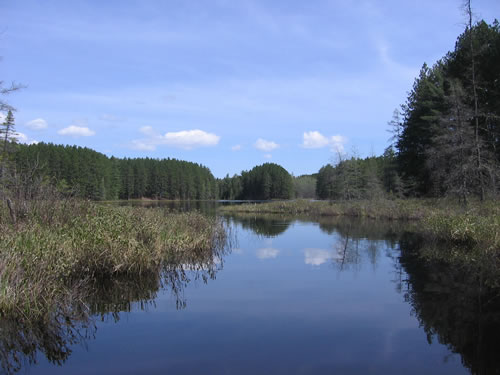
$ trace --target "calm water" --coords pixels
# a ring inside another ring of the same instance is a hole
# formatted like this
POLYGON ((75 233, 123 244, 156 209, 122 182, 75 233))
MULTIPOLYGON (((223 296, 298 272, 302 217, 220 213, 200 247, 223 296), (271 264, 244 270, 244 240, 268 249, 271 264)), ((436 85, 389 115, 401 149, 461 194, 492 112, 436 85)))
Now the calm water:
POLYGON ((482 301, 475 283, 461 272, 438 265, 425 265, 414 257, 415 238, 391 223, 327 220, 320 222, 287 219, 269 216, 234 216, 224 218, 232 229, 233 247, 197 265, 184 264, 164 271, 162 288, 158 278, 118 282, 101 287, 94 301, 88 302, 93 314, 91 318, 33 328, 2 324, 0 328, 0 354, 5 362, 16 354, 21 373, 40 374, 418 374, 499 374, 498 342, 500 335, 498 301, 482 301))

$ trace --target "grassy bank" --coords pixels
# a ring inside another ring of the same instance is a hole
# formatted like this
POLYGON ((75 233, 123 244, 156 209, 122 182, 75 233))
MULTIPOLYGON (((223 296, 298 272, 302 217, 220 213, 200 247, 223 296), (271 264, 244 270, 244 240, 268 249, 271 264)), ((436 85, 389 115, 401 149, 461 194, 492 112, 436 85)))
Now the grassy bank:
POLYGON ((213 262, 214 250, 224 245, 226 233, 224 227, 215 218, 211 219, 196 213, 170 214, 159 208, 124 207, 102 206, 76 200, 56 201, 50 210, 35 212, 15 225, 8 222, 6 207, 0 207, 2 237, 0 243, 0 315, 14 315, 21 319, 32 319, 71 305, 71 300, 82 297, 82 292, 96 280, 127 276, 134 277, 159 271, 168 263, 181 261, 188 264, 194 259, 206 258, 206 262, 213 262))
POLYGON ((280 201, 258 204, 246 204, 220 207, 220 211, 228 213, 264 214, 308 215, 312 217, 329 217, 340 216, 377 219, 414 221, 416 230, 432 237, 436 240, 470 247, 479 245, 484 251, 493 252, 500 252, 500 201, 491 201, 483 203, 475 202, 465 208, 453 201, 448 200, 428 199, 386 200, 381 200, 347 201, 335 202, 302 200, 280 201))
MULTIPOLYGON (((401 200, 383 200, 335 201, 337 202, 300 200, 280 201, 258 204, 246 204, 221 207, 221 210, 225 212, 268 213, 290 214, 294 215, 303 214, 319 217, 320 216, 343 216, 378 219, 399 220, 419 220, 432 215, 443 210, 450 209, 450 205, 436 200, 415 199, 401 200)), ((453 208, 454 210, 459 209, 458 206, 453 208)))

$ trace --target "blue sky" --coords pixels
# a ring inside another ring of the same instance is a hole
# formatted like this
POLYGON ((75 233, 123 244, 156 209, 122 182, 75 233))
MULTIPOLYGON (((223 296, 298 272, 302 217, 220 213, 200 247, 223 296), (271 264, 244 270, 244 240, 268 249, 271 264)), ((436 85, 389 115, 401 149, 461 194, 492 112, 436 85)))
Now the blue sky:
MULTIPOLYGON (((0 40, 1 80, 24 83, 27 88, 9 97, 9 102, 17 108, 16 125, 24 142, 39 141, 86 146, 108 155, 130 157, 177 158, 207 165, 218 178, 270 161, 280 164, 296 175, 317 172, 322 165, 333 161, 338 150, 363 156, 380 155, 388 144, 387 123, 396 107, 403 103, 422 64, 432 64, 452 48, 464 26, 460 0, 340 0, 294 1, 290 0, 110 1, 0 0, 2 19, 0 40)), ((490 23, 500 16, 500 0, 477 0, 472 2, 477 16, 490 23)))

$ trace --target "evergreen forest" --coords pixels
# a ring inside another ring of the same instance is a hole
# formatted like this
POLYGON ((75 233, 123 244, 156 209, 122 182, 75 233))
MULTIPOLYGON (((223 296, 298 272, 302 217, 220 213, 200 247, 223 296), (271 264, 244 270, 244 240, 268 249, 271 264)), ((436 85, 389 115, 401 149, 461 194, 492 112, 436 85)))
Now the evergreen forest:
POLYGON ((32 145, 18 145, 15 154, 16 167, 25 174, 34 171, 48 179, 62 190, 71 191, 78 196, 93 200, 136 199, 140 198, 161 199, 217 199, 217 188, 216 181, 209 169, 199 164, 173 159, 164 159, 160 160, 148 158, 125 159, 109 158, 105 155, 87 148, 40 143, 32 145))

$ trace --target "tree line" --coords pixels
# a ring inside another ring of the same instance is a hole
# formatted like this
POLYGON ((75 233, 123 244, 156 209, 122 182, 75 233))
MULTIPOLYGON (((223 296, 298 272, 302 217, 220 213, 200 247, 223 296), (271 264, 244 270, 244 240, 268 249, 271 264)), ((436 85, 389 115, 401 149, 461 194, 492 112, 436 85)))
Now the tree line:
POLYGON ((407 195, 407 188, 403 183, 398 173, 396 156, 392 148, 388 148, 382 156, 376 157, 374 156, 363 159, 356 157, 348 157, 345 155, 339 155, 339 159, 335 165, 329 164, 322 167, 317 174, 316 194, 319 199, 338 200, 375 199, 386 197, 402 198, 407 195))
MULTIPOLYGON (((208 168, 195 163, 173 159, 127 158, 122 159, 111 157, 85 147, 59 145, 47 143, 41 143, 29 145, 11 143, 15 150, 10 154, 16 169, 20 174, 36 173, 57 186, 59 190, 71 192, 81 197, 94 200, 135 199, 139 198, 196 200, 215 199, 288 199, 294 196, 294 178, 282 167, 273 163, 266 163, 231 178, 215 179, 208 168)), ((304 186, 303 190, 312 191, 304 186)), ((315 183, 313 179, 308 184, 315 183)))
POLYGON ((440 197, 453 195, 465 204, 472 196, 481 200, 498 195, 500 172, 500 26, 496 20, 490 25, 483 21, 472 24, 470 2, 466 2, 469 25, 458 38, 454 50, 449 52, 431 67, 424 63, 405 102, 400 109, 396 109, 390 122, 391 143, 382 156, 362 159, 340 155, 335 165, 330 164, 321 168, 317 176, 316 195, 323 199, 369 199, 389 194, 396 197, 421 196, 440 197))
POLYGON ((94 200, 133 199, 141 198, 162 199, 217 199, 217 185, 214 177, 208 168, 195 163, 173 159, 129 158, 122 159, 113 157, 109 158, 105 155, 88 148, 40 143, 32 145, 18 144, 14 157, 17 170, 26 172, 33 171, 44 176, 53 182, 62 190, 73 190, 78 196, 94 200))
POLYGON ((264 163, 263 165, 257 166, 249 171, 243 171, 240 175, 236 175, 232 177, 227 176, 219 181, 219 197, 222 199, 253 199, 257 200, 280 199, 288 199, 293 197, 294 191, 293 179, 287 170, 280 166, 274 163, 264 163))

